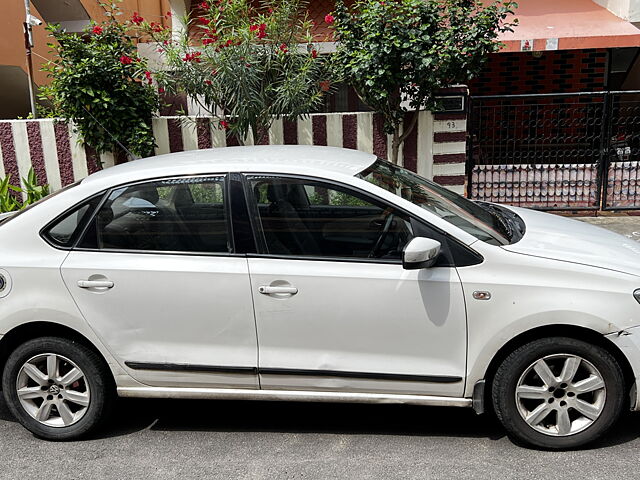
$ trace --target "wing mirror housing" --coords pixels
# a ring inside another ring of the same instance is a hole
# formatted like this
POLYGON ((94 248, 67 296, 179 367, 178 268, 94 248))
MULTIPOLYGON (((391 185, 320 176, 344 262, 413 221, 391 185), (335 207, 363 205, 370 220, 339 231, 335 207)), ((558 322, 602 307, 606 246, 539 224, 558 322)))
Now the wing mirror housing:
POLYGON ((414 237, 405 247, 403 253, 403 268, 409 270, 428 268, 434 266, 441 251, 441 243, 433 239, 422 237, 414 237))

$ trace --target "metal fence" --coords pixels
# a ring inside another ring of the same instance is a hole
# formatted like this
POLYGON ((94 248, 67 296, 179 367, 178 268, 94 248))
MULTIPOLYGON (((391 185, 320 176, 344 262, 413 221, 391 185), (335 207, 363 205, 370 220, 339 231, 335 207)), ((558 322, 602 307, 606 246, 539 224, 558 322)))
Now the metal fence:
POLYGON ((471 97, 469 119, 469 135, 467 173, 471 198, 549 210, 558 209, 617 209, 640 208, 640 91, 612 91, 608 92, 471 97))

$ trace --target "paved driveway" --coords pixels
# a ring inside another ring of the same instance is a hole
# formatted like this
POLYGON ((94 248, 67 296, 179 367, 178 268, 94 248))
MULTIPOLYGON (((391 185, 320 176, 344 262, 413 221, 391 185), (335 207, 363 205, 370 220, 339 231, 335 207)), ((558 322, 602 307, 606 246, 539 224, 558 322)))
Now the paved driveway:
MULTIPOLYGON (((640 455, 640 414, 628 413, 609 436, 590 450, 556 453, 530 450, 514 445, 490 416, 476 416, 471 410, 384 405, 340 405, 293 403, 141 400, 121 400, 107 429, 95 439, 71 443, 40 442, 16 423, 0 399, 0 479, 133 478, 173 479, 192 478, 225 479, 255 478, 266 479, 403 479, 422 478, 483 479, 623 479, 637 476, 640 455)), ((640 240, 640 218, 627 217, 623 219, 587 219, 640 240)))
POLYGON ((590 450, 559 453, 533 451, 514 445, 492 418, 476 416, 471 410, 383 405, 346 405, 252 402, 127 400, 120 403, 115 418, 101 438, 73 443, 51 443, 37 440, 11 419, 4 406, 0 403, 0 479, 128 478, 179 479, 186 478, 229 479, 409 479, 418 478, 475 479, 479 478, 508 479, 594 479, 631 478, 637 474, 640 443, 640 414, 628 414, 608 438, 590 450))
POLYGON ((617 216, 613 217, 605 216, 603 217, 580 217, 579 220, 604 228, 608 229, 626 236, 640 242, 640 216, 617 216))

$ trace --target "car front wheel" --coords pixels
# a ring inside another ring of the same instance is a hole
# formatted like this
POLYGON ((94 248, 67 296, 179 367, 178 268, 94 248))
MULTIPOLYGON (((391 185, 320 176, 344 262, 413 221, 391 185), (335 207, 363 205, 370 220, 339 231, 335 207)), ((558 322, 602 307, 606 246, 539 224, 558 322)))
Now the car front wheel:
POLYGON ((44 337, 27 341, 11 353, 5 365, 2 380, 3 392, 8 408, 20 423, 38 437, 50 440, 72 440, 82 437, 95 430, 107 415, 112 399, 112 388, 108 368, 97 354, 83 345, 66 339, 54 337, 44 337))
POLYGON ((529 343, 515 350, 502 362, 495 375, 492 388, 493 405, 497 416, 511 436, 528 445, 549 449, 566 449, 579 447, 595 440, 605 433, 617 420, 625 405, 625 383, 620 367, 614 357, 600 346, 567 337, 543 338, 529 343))

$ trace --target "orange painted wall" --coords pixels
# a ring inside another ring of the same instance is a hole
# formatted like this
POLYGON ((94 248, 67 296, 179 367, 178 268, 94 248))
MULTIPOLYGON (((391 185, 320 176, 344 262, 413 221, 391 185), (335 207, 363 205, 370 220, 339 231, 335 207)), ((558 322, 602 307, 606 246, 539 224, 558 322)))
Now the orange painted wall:
MULTIPOLYGON (((25 47, 23 29, 23 24, 25 17, 24 2, 21 0, 6 0, 0 18, 0 65, 5 65, 18 66, 26 71, 26 64, 25 47)), ((39 56, 48 58, 47 33, 42 26, 33 27, 33 33, 35 46, 34 51, 34 69, 38 69, 38 65, 42 60, 39 56)), ((43 73, 38 71, 35 75, 35 81, 38 83, 45 81, 46 77, 43 73)), ((40 18, 39 14, 36 9, 32 9, 32 14, 40 18)))
MULTIPOLYGON (((0 17, 0 65, 18 66, 26 72, 26 61, 23 30, 22 25, 25 17, 24 4, 23 0, 2 0, 3 8, 0 17)), ((135 10, 149 21, 155 21, 167 25, 170 21, 162 17, 170 9, 168 0, 125 0, 120 4, 123 14, 120 18, 130 18, 135 10)), ((43 25, 33 27, 34 45, 33 53, 34 71, 34 79, 37 84, 44 84, 47 80, 46 75, 40 71, 40 66, 50 58, 46 44, 51 41, 43 25)), ((82 4, 90 17, 97 22, 106 20, 104 9, 99 4, 100 0, 81 0, 82 4)), ((32 15, 42 18, 38 11, 32 5, 32 15)))

